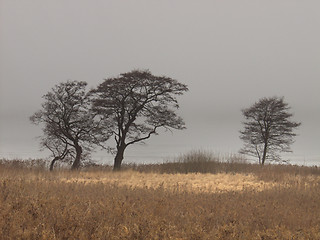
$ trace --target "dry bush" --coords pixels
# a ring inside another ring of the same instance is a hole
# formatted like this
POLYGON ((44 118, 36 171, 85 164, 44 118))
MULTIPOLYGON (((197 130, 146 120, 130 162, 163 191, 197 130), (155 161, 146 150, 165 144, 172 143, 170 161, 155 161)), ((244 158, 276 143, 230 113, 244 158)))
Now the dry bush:
MULTIPOLYGON (((127 171, 114 173, 110 171, 92 170, 71 172, 67 171, 56 171, 52 173, 45 171, 35 171, 28 169, 17 169, 0 167, 0 233, 1 239, 133 239, 320 239, 320 182, 318 176, 304 173, 296 175, 296 171, 286 169, 289 180, 279 178, 272 186, 259 191, 255 188, 243 188, 240 192, 233 189, 227 191, 213 192, 189 191, 187 185, 174 185, 169 189, 165 183, 176 179, 192 177, 205 187, 211 174, 176 174, 142 173, 134 171, 127 171), (129 184, 121 184, 123 177, 129 184), (104 183, 98 179, 112 179, 104 183), (153 181, 157 182, 151 187, 147 184, 153 181)), ((215 181, 227 176, 231 179, 238 177, 240 182, 252 175, 240 174, 218 174, 215 181)), ((257 177, 259 173, 251 181, 262 181, 257 177)), ((268 174, 274 170, 277 175, 277 170, 270 168, 268 174)), ((280 172, 285 171, 280 168, 280 172)))
POLYGON ((287 164, 269 164, 263 166, 261 165, 247 162, 243 156, 231 154, 229 155, 215 155, 211 153, 203 151, 191 151, 191 152, 180 156, 171 162, 166 162, 162 164, 134 165, 129 167, 135 170, 142 172, 170 173, 172 174, 181 173, 185 174, 190 173, 227 173, 234 174, 238 173, 243 174, 253 174, 263 181, 279 182, 291 176, 295 176, 306 177, 311 175, 314 176, 320 176, 320 169, 316 166, 312 167, 302 166, 298 166, 287 164))
POLYGON ((26 160, 18 159, 11 160, 5 159, 0 159, 0 164, 1 168, 21 169, 27 169, 40 170, 44 170, 48 168, 48 161, 41 159, 30 159, 26 160))
POLYGON ((242 156, 233 154, 225 155, 215 154, 200 150, 192 151, 188 153, 180 155, 172 161, 168 161, 161 164, 152 164, 133 166, 133 169, 144 172, 149 172, 172 173, 210 173, 233 172, 240 172, 242 166, 243 167, 247 168, 249 164, 247 162, 242 156))

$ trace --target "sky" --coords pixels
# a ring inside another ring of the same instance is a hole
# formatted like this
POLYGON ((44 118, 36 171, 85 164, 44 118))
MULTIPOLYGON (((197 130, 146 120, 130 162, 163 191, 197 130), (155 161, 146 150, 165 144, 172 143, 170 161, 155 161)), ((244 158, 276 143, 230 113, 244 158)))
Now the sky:
MULTIPOLYGON (((188 85, 189 91, 179 99, 180 106, 179 113, 186 122, 187 130, 181 131, 165 132, 153 137, 143 145, 132 146, 127 152, 127 161, 162 161, 192 150, 206 150, 219 154, 237 153, 242 145, 239 135, 243 119, 241 109, 248 107, 263 97, 284 96, 286 102, 291 106, 295 121, 302 122, 296 141, 292 146, 293 153, 285 156, 295 162, 320 165, 319 137, 320 133, 320 31, 320 0, 298 0, 168 0, 94 0, 35 0, 31 1, 9 0, 0 0, 0 158, 37 158, 50 156, 46 151, 40 152, 37 136, 41 135, 41 127, 32 125, 29 120, 30 115, 41 108, 42 98, 54 85, 67 80, 87 81, 90 88, 95 87, 105 79, 136 69, 149 69, 154 75, 165 75, 188 85)), ((95 160, 111 163, 113 157, 99 151, 94 154, 95 160)))

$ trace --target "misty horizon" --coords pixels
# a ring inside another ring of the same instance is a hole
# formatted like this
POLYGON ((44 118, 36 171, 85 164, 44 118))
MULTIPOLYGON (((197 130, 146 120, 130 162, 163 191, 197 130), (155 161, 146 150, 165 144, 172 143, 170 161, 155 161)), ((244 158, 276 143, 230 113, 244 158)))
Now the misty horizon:
MULTIPOLYGON (((205 150, 218 154, 236 154, 243 144, 239 137, 243 119, 241 110, 250 106, 262 97, 283 96, 294 114, 293 120, 302 122, 292 147, 293 153, 284 155, 295 163, 310 165, 319 165, 320 161, 319 135, 320 109, 319 109, 320 97, 318 93, 320 88, 320 49, 318 45, 320 41, 320 17, 317 10, 320 6, 320 2, 281 1, 256 2, 252 1, 204 1, 196 3, 192 1, 148 1, 144 0, 132 2, 110 1, 97 1, 93 2, 79 1, 57 2, 36 0, 32 3, 2 0, 0 6, 0 158, 49 158, 50 152, 40 152, 38 137, 42 134, 41 127, 32 125, 28 119, 33 113, 41 108, 42 96, 58 83, 70 80, 88 81, 88 89, 95 87, 105 79, 136 69, 148 69, 155 75, 165 75, 189 86, 189 92, 179 98, 179 113, 185 121, 187 129, 182 131, 164 132, 147 140, 145 145, 132 145, 127 150, 124 163, 141 162, 162 162, 193 150, 205 150)), ((112 157, 105 152, 98 151, 92 155, 94 160, 108 163, 112 157)))

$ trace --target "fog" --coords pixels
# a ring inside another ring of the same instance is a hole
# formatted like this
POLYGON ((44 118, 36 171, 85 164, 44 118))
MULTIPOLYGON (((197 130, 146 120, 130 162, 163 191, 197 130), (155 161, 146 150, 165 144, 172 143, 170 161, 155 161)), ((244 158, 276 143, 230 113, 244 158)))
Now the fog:
MULTIPOLYGON (((153 0, 121 1, 122 0, 95 1, 75 0, 63 1, 35 0, 31 1, 0 0, 0 158, 28 158, 49 157, 48 151, 40 152, 37 136, 41 135, 41 128, 30 123, 29 116, 41 108, 42 98, 54 85, 67 80, 78 80, 87 81, 90 87, 95 87, 106 78, 136 69, 149 69, 154 75, 166 75, 188 85, 191 90, 179 99, 180 105, 179 113, 185 120, 188 129, 183 131, 165 132, 153 137, 143 145, 131 146, 127 153, 127 161, 161 161, 195 149, 201 149, 223 154, 235 153, 243 146, 239 136, 242 120, 241 109, 248 107, 261 97, 284 96, 294 112, 294 120, 303 123, 297 132, 296 142, 292 146, 293 153, 285 156, 295 162, 320 164, 319 136, 320 132, 320 97, 319 93, 320 85, 320 28, 319 1, 284 0, 280 1, 229 0, 225 1, 153 0)), ((111 162, 113 157, 99 151, 93 155, 96 161, 111 162)))

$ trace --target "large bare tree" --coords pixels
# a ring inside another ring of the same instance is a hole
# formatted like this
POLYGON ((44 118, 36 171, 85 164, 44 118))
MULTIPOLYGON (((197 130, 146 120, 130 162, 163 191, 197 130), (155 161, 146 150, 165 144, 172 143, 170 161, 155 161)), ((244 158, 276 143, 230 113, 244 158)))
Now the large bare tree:
POLYGON ((188 90, 187 86, 171 78, 163 76, 153 76, 150 71, 145 71, 135 70, 130 72, 121 74, 119 77, 105 79, 94 91, 92 89, 94 110, 103 117, 107 118, 109 123, 108 128, 112 131, 116 144, 114 164, 114 170, 119 170, 124 157, 124 153, 127 147, 135 143, 143 141, 151 137, 151 135, 156 134, 159 128, 172 129, 185 129, 185 124, 182 118, 177 115, 175 111, 179 106, 176 96, 181 95, 188 90))
MULTIPOLYGON (((60 160, 73 153, 75 156, 72 165, 72 169, 76 169, 80 167, 81 159, 84 150, 90 150, 94 143, 98 143, 102 138, 98 139, 99 134, 103 131, 100 125, 100 121, 97 121, 94 113, 90 111, 91 103, 86 91, 86 87, 87 83, 82 81, 66 81, 68 82, 58 84, 49 92, 42 97, 46 100, 42 105, 42 109, 29 118, 35 124, 43 124, 43 135, 41 139, 41 146, 48 149, 52 152, 54 159, 51 163, 51 168, 56 160, 60 160)), ((107 138, 108 134, 104 134, 103 138, 107 138)))
POLYGON ((260 164, 264 165, 266 160, 280 161, 281 159, 280 152, 291 152, 290 146, 294 141, 294 137, 297 135, 292 131, 302 124, 291 120, 293 114, 289 112, 290 108, 288 103, 284 102, 284 98, 274 97, 261 99, 250 107, 242 110, 242 112, 245 118, 244 125, 244 130, 240 132, 240 137, 244 142, 244 146, 240 151, 240 153, 250 155, 258 158, 260 164))

